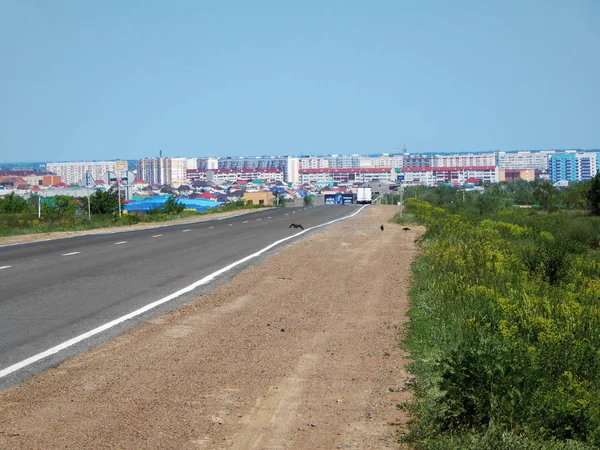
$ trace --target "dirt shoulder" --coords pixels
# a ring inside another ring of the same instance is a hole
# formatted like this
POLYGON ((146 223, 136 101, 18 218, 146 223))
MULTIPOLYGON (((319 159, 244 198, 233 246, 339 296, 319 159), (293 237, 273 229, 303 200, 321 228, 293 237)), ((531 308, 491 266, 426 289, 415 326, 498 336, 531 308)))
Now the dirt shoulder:
POLYGON ((405 387, 409 379, 404 352, 396 347, 399 331, 407 320, 410 264, 416 253, 414 240, 419 231, 401 231, 401 227, 386 223, 398 210, 393 206, 371 206, 353 218, 308 235, 185 306, 169 314, 147 322, 124 335, 49 370, 25 383, 0 394, 0 448, 42 448, 305 449, 359 448, 364 449, 398 448, 395 424, 406 424, 408 416, 395 405, 410 399, 405 387))

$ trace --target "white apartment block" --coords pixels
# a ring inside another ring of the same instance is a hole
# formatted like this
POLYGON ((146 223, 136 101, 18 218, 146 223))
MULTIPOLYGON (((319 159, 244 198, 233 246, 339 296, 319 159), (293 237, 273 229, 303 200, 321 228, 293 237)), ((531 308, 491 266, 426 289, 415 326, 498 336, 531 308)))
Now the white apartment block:
POLYGON ((285 179, 289 182, 296 184, 299 182, 299 177, 298 173, 300 166, 299 158, 295 157, 288 157, 287 159, 285 179))
POLYGON ((500 172, 497 166, 464 166, 462 167, 437 167, 405 168, 401 171, 404 177, 403 184, 409 184, 434 185, 448 183, 455 185, 461 185, 465 183, 480 181, 486 183, 495 183, 499 181, 500 177, 500 172))
POLYGON ((463 154, 437 154, 433 155, 432 162, 432 167, 463 167, 486 166, 496 166, 496 157, 495 153, 465 153, 463 154))
POLYGON ((166 184, 167 184, 175 188, 179 187, 183 184, 187 184, 187 176, 186 172, 187 166, 187 158, 164 158, 166 179, 166 184))
POLYGON ((80 184, 84 178, 86 172, 89 171, 96 180, 102 180, 104 174, 110 171, 115 173, 119 176, 128 169, 128 165, 127 161, 119 160, 114 161, 83 161, 61 162, 51 162, 46 164, 46 171, 55 173, 60 176, 63 182, 69 184, 80 184))
POLYGON ((370 157, 360 157, 359 162, 359 167, 368 168, 368 167, 383 168, 403 168, 403 155, 395 155, 391 156, 387 154, 383 154, 382 156, 370 157))
MULTIPOLYGON (((234 183, 238 180, 253 180, 257 179, 271 182, 284 181, 284 173, 283 169, 275 168, 245 168, 241 169, 216 169, 206 170, 206 180, 214 183, 220 185, 227 183, 234 183)), ((197 175, 188 172, 188 176, 197 175)), ((201 172, 201 168, 196 172, 201 172)))
POLYGON ((332 155, 329 159, 329 168, 353 168, 360 167, 361 156, 357 154, 351 155, 332 155))
POLYGON ((517 152, 499 152, 498 156, 498 165, 501 170, 514 169, 527 169, 548 170, 549 166, 549 161, 552 155, 557 152, 551 151, 542 151, 538 152, 530 151, 521 151, 517 152))
POLYGON ((352 184, 356 182, 366 182, 376 180, 386 180, 395 181, 395 170, 392 168, 331 168, 316 169, 313 168, 309 169, 299 169, 299 184, 310 184, 320 182, 335 182, 345 184, 352 184))
POLYGON ((311 156, 307 157, 302 157, 298 158, 299 164, 299 169, 316 169, 329 168, 329 158, 325 157, 318 157, 311 156))

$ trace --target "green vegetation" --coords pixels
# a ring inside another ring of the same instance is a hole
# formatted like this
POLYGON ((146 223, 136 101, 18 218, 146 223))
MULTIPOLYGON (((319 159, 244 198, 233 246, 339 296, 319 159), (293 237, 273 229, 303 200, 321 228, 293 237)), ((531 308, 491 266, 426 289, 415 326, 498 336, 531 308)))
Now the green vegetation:
POLYGON ((587 205, 588 186, 574 188, 577 192, 557 191, 545 182, 512 187, 500 185, 487 188, 482 195, 437 189, 421 194, 444 208, 420 200, 408 199, 406 210, 428 229, 421 242, 423 255, 413 264, 411 324, 406 344, 411 353, 415 400, 410 407, 416 419, 413 428, 402 439, 421 449, 590 449, 600 448, 600 275, 600 218, 590 216, 591 208, 585 211, 565 210, 557 207, 571 195, 570 205, 587 205), (538 201, 542 209, 517 209, 512 207, 518 197, 523 201, 538 201))
POLYGON ((26 200, 12 193, 0 199, 0 236, 7 236, 64 231, 77 231, 118 226, 125 226, 145 222, 164 222, 180 218, 246 209, 264 208, 262 205, 244 205, 243 201, 224 204, 218 207, 199 212, 185 210, 185 206, 174 197, 170 196, 163 206, 146 214, 139 214, 133 213, 118 215, 118 199, 116 190, 96 191, 90 196, 91 219, 88 215, 88 209, 87 198, 73 198, 66 196, 58 196, 51 198, 41 198, 33 196, 26 200), (38 218, 38 207, 41 212, 38 218))

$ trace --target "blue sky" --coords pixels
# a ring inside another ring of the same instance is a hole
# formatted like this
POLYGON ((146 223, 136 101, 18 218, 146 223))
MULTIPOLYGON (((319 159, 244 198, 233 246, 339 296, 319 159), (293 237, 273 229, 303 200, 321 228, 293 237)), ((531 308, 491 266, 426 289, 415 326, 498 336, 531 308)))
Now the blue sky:
POLYGON ((600 148, 600 2, 593 0, 422 1, 334 0, 273 1, 135 0, 0 0, 0 162, 133 159, 158 155, 160 149, 165 156, 225 156, 376 153, 389 153, 405 144, 410 152, 446 152, 525 149, 600 148))

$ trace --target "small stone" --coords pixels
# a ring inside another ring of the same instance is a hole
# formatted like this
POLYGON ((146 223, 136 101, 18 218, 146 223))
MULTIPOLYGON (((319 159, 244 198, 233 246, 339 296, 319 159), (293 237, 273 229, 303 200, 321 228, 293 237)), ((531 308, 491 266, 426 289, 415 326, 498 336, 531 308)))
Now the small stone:
POLYGON ((318 425, 313 423, 314 424, 309 425, 312 427, 318 427, 318 425))
POLYGON ((283 328, 282 327, 280 331, 282 332, 285 332, 285 329, 283 328))

